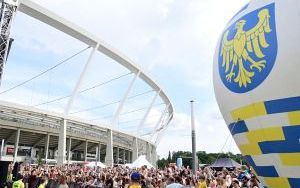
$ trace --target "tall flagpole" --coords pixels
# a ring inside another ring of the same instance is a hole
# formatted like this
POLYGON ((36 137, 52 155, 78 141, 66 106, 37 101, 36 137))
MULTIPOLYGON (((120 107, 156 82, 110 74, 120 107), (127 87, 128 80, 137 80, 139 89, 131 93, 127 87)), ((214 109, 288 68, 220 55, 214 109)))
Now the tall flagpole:
POLYGON ((196 135, 195 131, 194 114, 194 101, 192 100, 190 101, 191 105, 191 128, 192 144, 192 166, 193 174, 196 175, 196 168, 197 170, 196 166, 197 162, 196 164, 196 135))

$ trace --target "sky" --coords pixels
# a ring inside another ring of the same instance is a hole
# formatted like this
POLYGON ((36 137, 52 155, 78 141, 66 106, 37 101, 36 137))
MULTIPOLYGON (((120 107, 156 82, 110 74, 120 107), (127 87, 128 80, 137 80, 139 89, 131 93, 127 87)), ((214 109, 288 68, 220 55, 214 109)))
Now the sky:
MULTIPOLYGON (((175 110, 174 117, 158 146, 157 151, 160 156, 166 157, 169 151, 187 150, 191 152, 190 123, 190 100, 195 100, 195 115, 197 142, 197 150, 209 152, 230 152, 238 153, 239 151, 231 137, 217 105, 214 94, 212 78, 212 70, 213 56, 218 39, 225 25, 240 8, 249 1, 243 0, 133 0, 128 1, 120 0, 87 0, 83 1, 73 0, 34 0, 34 1, 70 21, 84 28, 97 36, 132 59, 159 83, 172 101, 175 110)), ((11 34, 15 39, 5 71, 1 91, 25 80, 63 59, 85 48, 83 44, 57 31, 18 12, 13 25, 11 34)), ((70 93, 83 67, 82 61, 86 60, 90 50, 88 49, 58 69, 23 87, 1 96, 3 100, 18 102, 28 105, 35 105, 47 100, 70 93)), ((117 94, 124 92, 132 76, 127 70, 116 64, 111 63, 110 59, 101 54, 97 54, 94 61, 101 62, 101 65, 94 63, 83 85, 87 87, 93 85, 95 79, 104 80, 122 75, 126 75, 118 80, 118 88, 106 84, 106 90, 98 90, 88 95, 81 95, 74 105, 76 109, 87 109, 95 104, 95 100, 102 105, 106 102, 118 100, 117 94)), ((159 99, 146 122, 153 125, 163 108, 159 99)), ((145 106, 147 103, 141 98, 135 102, 127 101, 124 111, 128 111, 145 106)), ((132 95, 148 91, 149 87, 139 81, 132 95)), ((90 120, 99 118, 94 113, 82 112, 84 117, 90 120)), ((138 115, 134 114, 119 121, 125 124, 131 121, 138 115)), ((51 109, 60 110, 60 106, 67 101, 63 101, 51 106, 51 109)), ((115 108, 101 110, 104 117, 109 115, 115 108)), ((150 98, 155 94, 150 91, 143 97, 150 98)), ((128 130, 130 124, 122 128, 128 130)), ((45 110, 51 105, 44 105, 45 110)))

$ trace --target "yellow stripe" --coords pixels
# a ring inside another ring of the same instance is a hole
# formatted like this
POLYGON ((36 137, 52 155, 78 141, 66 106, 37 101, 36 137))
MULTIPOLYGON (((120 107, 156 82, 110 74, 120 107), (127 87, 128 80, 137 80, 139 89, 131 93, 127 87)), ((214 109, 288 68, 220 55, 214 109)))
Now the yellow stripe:
POLYGON ((285 140, 285 137, 281 127, 273 127, 269 128, 261 129, 257 130, 253 130, 246 133, 245 134, 250 144, 242 144, 238 146, 243 154, 244 155, 258 155, 262 154, 262 152, 258 144, 258 142, 280 140, 285 140))
POLYGON ((248 119, 253 117, 262 116, 267 114, 265 107, 264 102, 257 102, 259 103, 254 103, 250 105, 242 107, 232 111, 231 114, 232 118, 236 121, 239 120, 243 120, 248 119))
POLYGON ((251 143, 256 143, 266 141, 284 140, 285 140, 285 137, 281 127, 272 127, 270 128, 260 129, 251 131, 246 133, 246 135, 248 139, 251 143))
POLYGON ((295 111, 293 112, 289 112, 288 114, 289 124, 292 125, 300 125, 300 111, 295 111))
POLYGON ((275 177, 277 178, 271 177, 265 177, 264 179, 266 184, 270 187, 273 188, 289 188, 291 187, 289 183, 287 178, 281 177, 275 177))
POLYGON ((242 154, 245 155, 261 155, 262 153, 260 148, 257 143, 253 143, 255 144, 243 144, 239 145, 239 148, 242 154))
POLYGON ((279 154, 281 161, 283 165, 292 166, 300 166, 300 153, 285 153, 283 154, 279 154))

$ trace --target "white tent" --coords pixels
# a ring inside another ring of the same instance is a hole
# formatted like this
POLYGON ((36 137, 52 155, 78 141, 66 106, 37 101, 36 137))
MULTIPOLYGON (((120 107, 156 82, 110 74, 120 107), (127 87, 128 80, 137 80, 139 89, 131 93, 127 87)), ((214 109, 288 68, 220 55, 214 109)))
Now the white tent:
POLYGON ((107 166, 100 162, 90 162, 85 166, 90 167, 97 167, 95 166, 99 167, 104 168, 107 166))
POLYGON ((141 167, 146 165, 148 169, 149 168, 150 168, 154 167, 149 163, 151 162, 148 162, 145 155, 142 155, 138 157, 139 158, 135 160, 130 166, 132 168, 141 168, 141 167))

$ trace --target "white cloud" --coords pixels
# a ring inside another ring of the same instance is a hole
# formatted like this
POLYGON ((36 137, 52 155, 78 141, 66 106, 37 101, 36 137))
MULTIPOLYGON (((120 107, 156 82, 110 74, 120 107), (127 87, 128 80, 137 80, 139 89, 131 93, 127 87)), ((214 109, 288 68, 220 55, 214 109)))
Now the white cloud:
MULTIPOLYGON (((185 1, 164 0, 126 1, 119 0, 97 1, 87 0, 83 2, 67 0, 34 0, 38 3, 52 10, 63 17, 79 25, 103 39, 136 61, 139 65, 148 69, 155 79, 159 78, 159 82, 163 84, 174 103, 177 111, 158 149, 159 154, 163 155, 170 150, 189 150, 191 143, 189 127, 190 121, 188 111, 182 105, 184 97, 197 96, 201 100, 205 101, 205 105, 200 105, 196 112, 196 117, 198 149, 216 152, 220 150, 225 140, 220 138, 225 138, 228 134, 228 130, 221 116, 213 96, 212 77, 212 58, 218 37, 224 26, 231 17, 245 2, 238 0, 221 0, 199 1, 195 0, 185 1), (182 97, 177 93, 182 93, 182 97)), ((47 53, 57 57, 65 57, 66 52, 76 51, 82 47, 80 43, 42 24, 33 21, 20 13, 12 34, 17 37, 16 44, 20 44, 20 48, 37 56, 47 53)), ((93 67, 85 84, 91 85, 93 81, 102 79, 112 73, 119 73, 119 69, 103 63, 107 59, 99 59, 99 64, 93 67), (98 73, 102 70, 103 74, 98 73)), ((107 102, 111 101, 104 97, 112 97, 122 89, 124 84, 112 92, 100 90, 96 93, 85 97, 97 98, 97 102, 103 97, 107 102)), ((57 81, 67 88, 71 88, 73 82, 71 78, 66 79, 65 74, 60 72, 60 77, 57 81)), ((9 79, 14 81, 22 79, 22 76, 15 78, 12 70, 9 79)), ((16 74, 23 76, 21 67, 14 67, 16 74)), ((82 107, 90 103, 80 100, 76 107, 82 107)), ((132 109, 135 104, 128 104, 128 109, 132 109)), ((89 118, 91 114, 87 113, 82 115, 89 118)), ((35 67, 39 70, 40 65, 33 65, 35 67)), ((79 69, 73 68, 69 73, 79 69)), ((153 116, 159 113, 152 111, 153 116)))
MULTIPOLYGON (((196 133, 197 151, 218 152, 225 152, 230 151, 235 153, 239 153, 239 151, 231 136, 219 111, 216 105, 209 109, 202 114, 196 114, 195 121, 196 129, 196 133)), ((174 119, 167 130, 158 147, 158 153, 163 157, 168 156, 168 151, 172 151, 185 150, 191 151, 191 119, 189 114, 181 113, 177 113, 174 115, 174 119)))

